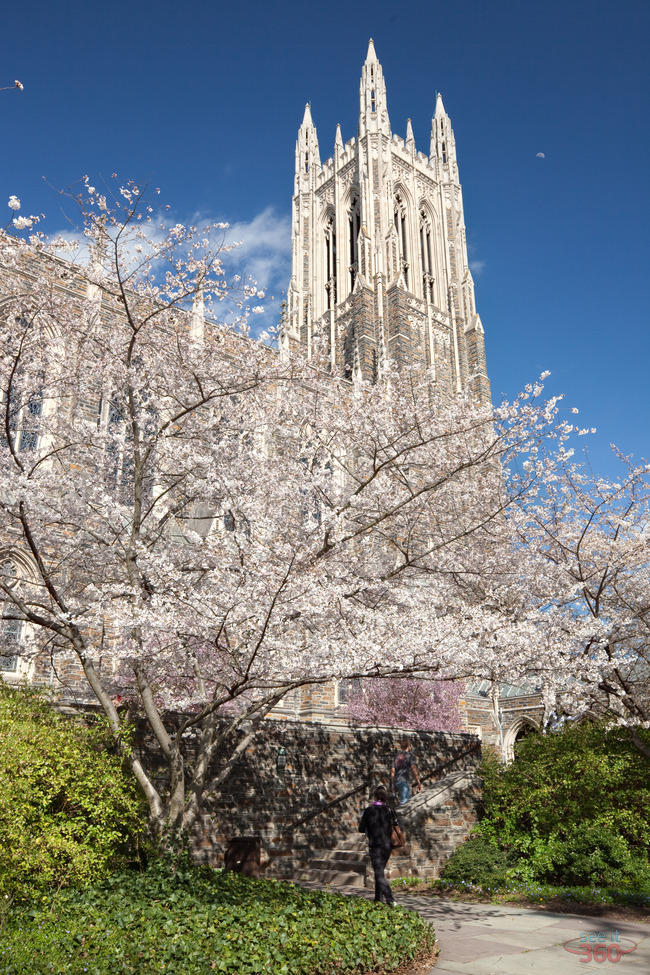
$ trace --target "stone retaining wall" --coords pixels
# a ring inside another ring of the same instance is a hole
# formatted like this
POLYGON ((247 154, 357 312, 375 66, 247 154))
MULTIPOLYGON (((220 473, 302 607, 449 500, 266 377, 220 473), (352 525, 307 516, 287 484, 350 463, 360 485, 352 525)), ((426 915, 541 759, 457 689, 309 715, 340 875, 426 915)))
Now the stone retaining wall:
MULTIPOLYGON (((192 839, 192 849, 197 860, 221 867, 228 840, 236 836, 253 835, 261 837, 263 859, 267 875, 290 877, 318 851, 334 848, 337 843, 356 833, 361 810, 367 805, 373 788, 380 783, 389 784, 392 758, 404 737, 411 737, 417 766, 427 786, 451 772, 475 769, 480 756, 480 744, 474 736, 466 734, 404 732, 369 728, 357 729, 288 721, 267 720, 259 730, 252 744, 236 766, 218 798, 209 805, 201 826, 192 839), (294 825, 299 819, 360 786, 360 790, 301 825, 294 825), (456 756, 461 756, 455 763, 447 765, 456 756)), ((432 849, 424 834, 421 838, 410 837, 420 865, 418 872, 430 873, 426 860, 432 849)), ((425 816, 423 829, 428 829, 425 816)))

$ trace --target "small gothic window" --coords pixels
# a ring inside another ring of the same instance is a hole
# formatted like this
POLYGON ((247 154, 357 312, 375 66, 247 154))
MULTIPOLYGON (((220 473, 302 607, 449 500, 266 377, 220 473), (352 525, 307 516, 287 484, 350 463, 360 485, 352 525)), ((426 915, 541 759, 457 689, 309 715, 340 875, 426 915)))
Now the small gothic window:
POLYGON ((446 163, 447 161, 446 143, 443 142, 441 147, 442 153, 442 159, 443 163, 446 163))
POLYGON ((309 154, 307 151, 305 154, 305 173, 307 173, 309 169, 309 154))
POLYGON ((371 89, 371 111, 374 113, 376 110, 376 106, 375 89, 371 89))
POLYGON ((361 692, 361 680, 358 678, 350 678, 348 679, 342 679, 338 681, 337 690, 337 704, 342 705, 347 704, 361 692))

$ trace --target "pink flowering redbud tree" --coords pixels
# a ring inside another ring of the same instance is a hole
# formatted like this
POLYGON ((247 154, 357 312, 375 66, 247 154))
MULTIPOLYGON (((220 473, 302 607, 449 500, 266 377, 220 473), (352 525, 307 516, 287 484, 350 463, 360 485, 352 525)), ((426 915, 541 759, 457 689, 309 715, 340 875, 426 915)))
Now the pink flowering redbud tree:
POLYGON ((528 582, 546 555, 516 543, 507 513, 533 496, 562 464, 570 427, 558 417, 557 401, 542 402, 540 384, 494 409, 467 396, 444 398, 427 372, 389 367, 379 383, 354 385, 329 375, 319 358, 277 352, 248 334, 247 307, 261 300, 254 284, 232 286, 225 271, 224 227, 175 225, 142 188, 112 180, 100 191, 84 180, 79 230, 64 241, 48 241, 31 227, 10 223, 0 239, 1 422, 0 495, 2 562, 0 585, 5 626, 21 629, 21 660, 66 695, 89 694, 101 708, 149 803, 152 830, 171 844, 192 830, 209 797, 220 790, 262 719, 293 690, 338 678, 463 679, 472 675, 511 680, 553 668, 553 654, 564 638, 562 611, 541 604, 528 582), (144 721, 167 771, 151 776, 125 730, 136 715, 144 721), (553 458, 540 447, 549 437, 556 449, 553 458))
POLYGON ((345 708, 346 715, 352 723, 367 724, 409 730, 432 731, 462 731, 464 726, 458 703, 464 692, 464 681, 439 681, 403 677, 399 678, 382 678, 360 681, 345 708))

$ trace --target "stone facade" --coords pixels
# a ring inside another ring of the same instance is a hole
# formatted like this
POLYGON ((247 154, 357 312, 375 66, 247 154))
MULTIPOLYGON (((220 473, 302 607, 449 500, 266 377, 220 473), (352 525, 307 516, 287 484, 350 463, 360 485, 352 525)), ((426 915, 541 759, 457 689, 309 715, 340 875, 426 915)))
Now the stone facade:
POLYGON ((362 70, 358 135, 344 144, 338 127, 332 157, 321 165, 317 133, 307 104, 296 144, 292 229, 292 273, 282 339, 288 346, 303 346, 308 357, 321 357, 335 375, 374 381, 389 362, 426 367, 439 393, 450 396, 469 386, 483 402, 489 401, 483 327, 475 305, 474 286, 468 262, 465 227, 454 134, 439 93, 432 122, 429 156, 416 150, 410 119, 404 140, 391 132, 383 73, 371 40, 362 70))

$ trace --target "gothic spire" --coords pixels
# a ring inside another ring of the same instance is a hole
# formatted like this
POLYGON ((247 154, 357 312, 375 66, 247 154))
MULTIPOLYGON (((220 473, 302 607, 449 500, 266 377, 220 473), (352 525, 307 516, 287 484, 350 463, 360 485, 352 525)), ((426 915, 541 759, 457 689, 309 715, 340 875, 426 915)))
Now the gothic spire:
POLYGON ((310 107, 310 103, 306 102, 305 108, 302 122, 300 128, 302 129, 315 128, 313 124, 310 107))
POLYGON ((205 303, 204 298, 203 286, 201 285, 194 294, 190 319, 190 336, 192 340, 199 341, 203 341, 204 329, 205 303))
POLYGON ((318 141, 316 129, 311 116, 310 104, 306 103, 303 119, 298 132, 298 138, 296 144, 296 156, 295 165, 296 185, 310 182, 312 173, 319 170, 321 166, 318 141))
POLYGON ((406 136, 405 143, 407 148, 412 151, 415 151, 415 143, 411 120, 409 117, 407 121, 406 136))
POLYGON ((447 164, 454 152, 454 142, 450 119, 445 110, 441 93, 437 92, 435 111, 432 121, 430 147, 430 158, 438 158, 443 164, 447 164))
POLYGON ((370 37, 368 48, 365 64, 369 64, 371 61, 378 64, 378 60, 375 51, 373 39, 370 37))
POLYGON ((382 67, 377 58, 372 39, 370 39, 366 58, 362 70, 360 89, 360 103, 359 134, 363 135, 370 130, 382 132, 390 136, 390 125, 388 116, 385 85, 382 67))
POLYGON ((335 143, 335 148, 343 149, 343 143, 340 124, 337 124, 336 130, 335 143))

